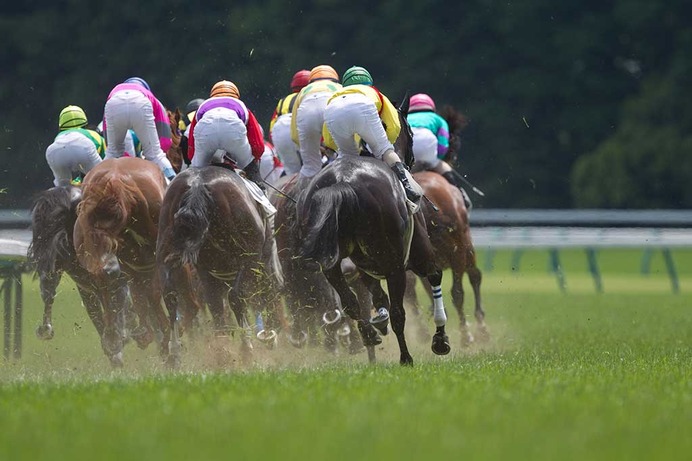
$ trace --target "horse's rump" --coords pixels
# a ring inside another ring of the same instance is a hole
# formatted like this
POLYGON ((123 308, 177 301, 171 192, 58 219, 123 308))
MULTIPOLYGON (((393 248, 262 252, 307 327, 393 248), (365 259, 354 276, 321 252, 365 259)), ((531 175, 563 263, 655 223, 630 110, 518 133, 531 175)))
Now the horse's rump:
POLYGON ((38 194, 32 207, 32 239, 28 251, 28 258, 36 267, 36 273, 52 273, 57 269, 56 265, 59 256, 68 256, 74 254, 71 239, 71 235, 76 218, 76 207, 81 199, 81 191, 77 187, 70 186, 66 187, 54 187, 38 194))

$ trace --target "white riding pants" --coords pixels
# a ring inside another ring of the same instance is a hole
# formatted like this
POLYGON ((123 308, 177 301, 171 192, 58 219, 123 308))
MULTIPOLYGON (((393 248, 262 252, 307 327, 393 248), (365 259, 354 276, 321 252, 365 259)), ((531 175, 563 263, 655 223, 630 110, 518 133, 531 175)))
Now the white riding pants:
POLYGON ((291 139, 291 125, 292 113, 279 116, 276 120, 273 126, 271 134, 271 138, 277 153, 284 166, 285 171, 289 174, 297 173, 301 168, 302 164, 299 152, 299 146, 291 139))
POLYGON ((300 150, 300 154, 303 164, 300 170, 300 175, 306 177, 311 177, 317 174, 322 168, 322 163, 320 147, 322 135, 322 129, 324 121, 324 115, 328 100, 332 94, 328 92, 317 92, 306 96, 301 102, 296 113, 296 125, 299 138, 300 150))
POLYGON ((209 165, 217 150, 225 151, 237 164, 241 168, 246 167, 253 159, 251 148, 248 141, 246 125, 238 116, 235 111, 222 107, 218 107, 207 111, 204 115, 196 124, 194 133, 195 153, 191 163, 191 167, 201 167, 209 165))
POLYGON ((101 159, 93 142, 81 133, 75 131, 58 136, 54 142, 47 147, 46 154, 46 160, 53 173, 55 186, 65 186, 69 185, 72 179, 72 174, 76 172, 86 173, 99 163, 101 159))
POLYGON ((429 129, 418 127, 412 127, 413 139, 413 151, 416 163, 422 166, 426 169, 435 169, 441 161, 437 156, 437 150, 438 142, 437 138, 429 129))

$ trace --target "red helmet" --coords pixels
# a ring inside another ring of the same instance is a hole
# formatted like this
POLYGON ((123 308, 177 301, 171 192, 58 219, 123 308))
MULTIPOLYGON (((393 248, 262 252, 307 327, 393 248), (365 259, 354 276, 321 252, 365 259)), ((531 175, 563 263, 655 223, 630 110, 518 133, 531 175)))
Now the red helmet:
POLYGON ((310 71, 304 69, 295 73, 291 81, 290 85, 292 92, 298 92, 309 83, 310 71))
POLYGON ((435 104, 432 98, 426 94, 421 93, 413 95, 410 99, 409 106, 409 112, 424 111, 435 111, 436 109, 435 104))

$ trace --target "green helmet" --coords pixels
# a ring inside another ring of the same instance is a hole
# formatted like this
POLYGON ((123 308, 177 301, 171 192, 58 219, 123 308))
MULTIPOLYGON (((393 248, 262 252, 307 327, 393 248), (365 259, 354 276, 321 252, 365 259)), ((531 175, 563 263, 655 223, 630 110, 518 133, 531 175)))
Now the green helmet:
POLYGON ((85 112, 79 106, 71 105, 66 107, 60 112, 59 119, 59 129, 62 130, 73 128, 78 128, 86 126, 88 122, 85 112))
POLYGON ((357 66, 353 66, 345 71, 342 77, 342 82, 343 86, 346 86, 360 84, 372 86, 373 84, 373 80, 369 72, 365 68, 357 66))

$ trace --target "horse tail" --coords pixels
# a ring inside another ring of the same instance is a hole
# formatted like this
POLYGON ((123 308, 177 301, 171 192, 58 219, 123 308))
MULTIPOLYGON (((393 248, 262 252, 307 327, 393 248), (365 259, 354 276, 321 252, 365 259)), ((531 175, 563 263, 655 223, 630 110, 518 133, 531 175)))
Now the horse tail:
POLYGON ((55 271, 58 254, 72 254, 69 232, 71 232, 76 216, 76 211, 73 204, 70 188, 58 187, 40 193, 36 198, 32 207, 32 238, 28 250, 28 258, 35 267, 38 274, 51 273, 55 271))
POLYGON ((172 254, 178 254, 183 264, 196 264, 200 250, 208 232, 213 201, 211 194, 205 184, 198 180, 192 183, 189 188, 182 196, 179 209, 174 216, 172 231, 172 254))
POLYGON ((314 261, 320 265, 322 269, 329 269, 335 266, 340 260, 339 249, 339 237, 345 230, 344 225, 352 221, 358 208, 359 199, 352 186, 347 183, 341 182, 328 187, 319 189, 308 199, 309 203, 301 203, 298 208, 298 223, 305 223, 301 227, 302 240, 299 253, 300 258, 314 261))

